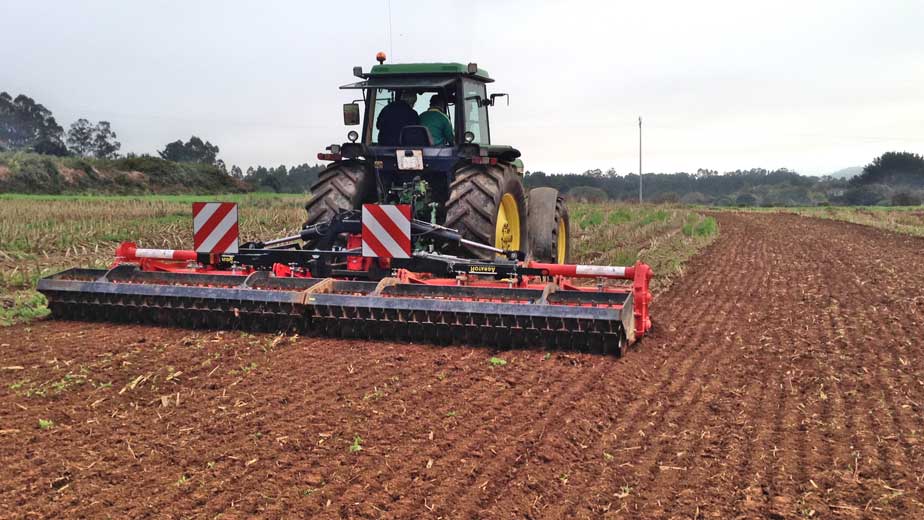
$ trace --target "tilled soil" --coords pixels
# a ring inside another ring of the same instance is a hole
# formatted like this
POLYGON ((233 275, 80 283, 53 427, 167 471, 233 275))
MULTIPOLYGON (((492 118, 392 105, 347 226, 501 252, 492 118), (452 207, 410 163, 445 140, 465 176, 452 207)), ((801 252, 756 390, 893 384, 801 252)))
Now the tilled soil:
POLYGON ((860 226, 793 215, 719 214, 721 235, 654 304, 655 331, 622 359, 576 354, 425 346, 45 321, 0 330, 0 517, 179 518, 319 517, 426 518, 924 518, 924 241, 860 226), (507 365, 491 366, 491 356, 503 357, 507 365))

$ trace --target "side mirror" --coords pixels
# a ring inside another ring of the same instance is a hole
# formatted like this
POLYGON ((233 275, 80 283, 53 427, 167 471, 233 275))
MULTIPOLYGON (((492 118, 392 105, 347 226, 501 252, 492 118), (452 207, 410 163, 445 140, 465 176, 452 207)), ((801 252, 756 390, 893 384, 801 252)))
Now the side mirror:
POLYGON ((494 93, 490 95, 490 101, 489 103, 492 107, 495 103, 496 98, 501 97, 506 97, 507 99, 507 106, 509 106, 509 95, 505 93, 494 93))
POLYGON ((343 113, 344 125, 351 126, 360 124, 360 113, 359 104, 354 102, 355 103, 348 103, 343 105, 343 113))
POLYGON ((478 106, 482 107, 491 106, 491 99, 486 99, 480 98, 482 97, 478 95, 474 95, 464 98, 467 101, 471 100, 475 100, 478 106))

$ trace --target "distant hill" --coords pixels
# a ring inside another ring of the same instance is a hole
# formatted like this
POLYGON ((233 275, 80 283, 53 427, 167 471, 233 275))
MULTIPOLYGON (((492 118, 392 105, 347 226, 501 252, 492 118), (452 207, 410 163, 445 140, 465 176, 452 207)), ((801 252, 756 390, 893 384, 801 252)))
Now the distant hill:
POLYGON ((216 166, 197 163, 183 163, 173 162, 150 156, 130 157, 112 160, 49 156, 26 152, 0 152, 0 193, 68 194, 77 193, 108 194, 199 194, 245 192, 251 189, 248 185, 232 177, 216 166))
POLYGON ((833 172, 828 175, 834 178, 847 180, 852 178, 862 173, 864 167, 858 166, 852 166, 833 172))

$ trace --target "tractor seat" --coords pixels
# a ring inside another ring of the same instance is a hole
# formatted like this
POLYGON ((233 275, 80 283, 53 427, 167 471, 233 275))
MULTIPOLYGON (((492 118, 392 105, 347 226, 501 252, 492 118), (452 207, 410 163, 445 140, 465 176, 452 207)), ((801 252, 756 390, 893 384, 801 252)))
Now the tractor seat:
POLYGON ((433 140, 429 130, 426 126, 420 125, 411 125, 402 127, 399 138, 399 145, 406 146, 433 147, 433 140))

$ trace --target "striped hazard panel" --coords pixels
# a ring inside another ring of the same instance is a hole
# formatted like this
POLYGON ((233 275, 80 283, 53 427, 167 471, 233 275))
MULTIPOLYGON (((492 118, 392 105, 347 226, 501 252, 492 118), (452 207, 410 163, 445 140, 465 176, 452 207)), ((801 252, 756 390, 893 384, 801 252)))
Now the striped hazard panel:
POLYGON ((366 257, 393 258, 411 258, 411 205, 387 205, 365 204, 362 208, 362 254, 366 257))
POLYGON ((196 252, 207 253, 237 253, 239 238, 237 204, 220 202, 194 202, 193 206, 194 224, 194 248, 196 252))

